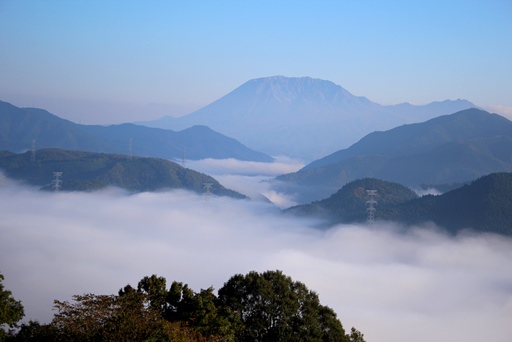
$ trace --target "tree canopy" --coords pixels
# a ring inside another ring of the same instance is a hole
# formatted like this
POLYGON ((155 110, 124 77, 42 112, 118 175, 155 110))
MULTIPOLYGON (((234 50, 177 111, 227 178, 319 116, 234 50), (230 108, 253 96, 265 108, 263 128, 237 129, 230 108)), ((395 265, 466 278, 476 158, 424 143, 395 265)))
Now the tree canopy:
POLYGON ((321 305, 317 294, 309 289, 302 283, 293 280, 279 271, 268 271, 260 273, 254 271, 245 275, 239 274, 232 276, 215 295, 213 287, 195 292, 186 284, 174 281, 168 289, 166 278, 155 275, 141 279, 136 288, 128 284, 115 295, 103 295, 87 294, 74 296, 72 302, 55 300, 54 308, 56 312, 50 324, 42 325, 37 322, 24 323, 19 332, 8 338, 13 341, 145 341, 209 342, 218 341, 232 342, 259 341, 364 342, 363 335, 354 328, 347 334, 332 308, 321 305))
POLYGON ((244 276, 240 274, 233 276, 219 291, 219 300, 237 315, 243 327, 237 331, 237 341, 349 341, 341 324, 333 310, 320 304, 317 294, 309 289, 302 283, 293 280, 279 271, 268 271, 261 274, 253 271, 244 276))
MULTIPOLYGON (((24 314, 24 308, 20 301, 16 300, 12 295, 12 292, 4 288, 3 282, 4 276, 0 273, 0 327, 4 328, 6 326, 11 328, 15 326, 17 322, 23 318, 24 314)), ((5 333, 4 329, 0 329, 0 342, 5 338, 5 333)))

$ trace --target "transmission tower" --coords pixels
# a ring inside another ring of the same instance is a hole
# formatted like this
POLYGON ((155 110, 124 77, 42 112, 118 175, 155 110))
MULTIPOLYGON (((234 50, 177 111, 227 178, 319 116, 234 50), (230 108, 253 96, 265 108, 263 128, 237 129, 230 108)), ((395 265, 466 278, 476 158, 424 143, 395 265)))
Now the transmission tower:
POLYGON ((376 209, 375 207, 377 203, 376 198, 377 190, 367 190, 367 195, 368 199, 366 202, 366 206, 367 206, 366 210, 367 214, 367 223, 372 224, 374 223, 374 221, 376 209))
POLYGON ((32 140, 31 157, 31 163, 35 163, 36 159, 36 149, 35 140, 32 140))
POLYGON ((129 150, 128 161, 132 161, 132 138, 129 138, 129 150))
POLYGON ((62 181, 60 178, 61 177, 63 172, 53 172, 53 176, 54 178, 52 182, 52 186, 54 191, 58 192, 60 190, 62 181))
POLYGON ((204 194, 205 198, 205 202, 206 200, 207 202, 213 193, 211 192, 213 184, 214 183, 203 183, 203 189, 205 190, 204 194))

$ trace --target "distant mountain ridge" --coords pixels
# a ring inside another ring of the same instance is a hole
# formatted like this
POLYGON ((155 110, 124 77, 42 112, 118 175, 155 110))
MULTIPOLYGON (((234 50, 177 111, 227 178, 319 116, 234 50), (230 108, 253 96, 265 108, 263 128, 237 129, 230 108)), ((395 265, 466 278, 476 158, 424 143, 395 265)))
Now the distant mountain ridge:
POLYGON ((250 149, 236 140, 216 132, 205 126, 196 126, 177 132, 169 130, 145 127, 132 124, 126 124, 106 126, 76 124, 70 121, 62 119, 42 109, 28 108, 18 108, 6 102, 0 101, 0 149, 18 152, 31 149, 33 140, 37 148, 57 148, 97 152, 130 154, 129 143, 131 138, 133 155, 156 157, 179 160, 185 158, 195 160, 207 158, 220 159, 231 158, 248 161, 269 162, 273 160, 270 156, 250 149))
POLYGON ((422 123, 405 125, 383 132, 375 132, 368 135, 353 145, 309 164, 297 172, 276 177, 287 185, 287 192, 303 193, 302 202, 324 198, 350 181, 364 177, 371 177, 402 184, 412 187, 418 187, 422 184, 444 184, 465 182, 495 172, 507 172, 512 170, 512 122, 503 117, 477 109, 468 109, 454 114, 438 117, 422 123))
POLYGON ((478 232, 495 233, 512 237, 512 173, 508 172, 490 174, 474 180, 469 184, 437 196, 429 195, 418 197, 409 189, 399 184, 372 178, 359 179, 348 183, 328 198, 305 205, 301 205, 290 208, 285 212, 302 216, 317 216, 329 220, 330 224, 343 223, 364 222, 367 218, 367 190, 377 190, 375 218, 378 221, 387 221, 401 223, 408 226, 424 224, 430 222, 451 233, 455 234, 466 229, 471 229, 478 232))
POLYGON ((318 158, 350 145, 372 131, 388 129, 407 123, 423 121, 441 115, 448 114, 476 106, 465 100, 435 102, 424 106, 415 106, 406 103, 394 106, 382 106, 362 96, 355 96, 340 86, 329 81, 307 77, 293 77, 275 76, 250 80, 226 95, 206 106, 188 115, 179 118, 165 117, 154 121, 138 123, 146 126, 173 129, 182 129, 200 124, 237 139, 247 145, 271 155, 284 155, 310 160, 318 158))
POLYGON ((450 142, 464 141, 499 136, 512 136, 512 122, 505 118, 496 114, 491 114, 475 108, 431 119, 425 122, 399 126, 389 130, 370 133, 348 148, 337 152, 306 165, 304 169, 309 169, 338 162, 351 157, 366 155, 375 155, 393 157, 412 155, 426 152, 434 148, 450 142))

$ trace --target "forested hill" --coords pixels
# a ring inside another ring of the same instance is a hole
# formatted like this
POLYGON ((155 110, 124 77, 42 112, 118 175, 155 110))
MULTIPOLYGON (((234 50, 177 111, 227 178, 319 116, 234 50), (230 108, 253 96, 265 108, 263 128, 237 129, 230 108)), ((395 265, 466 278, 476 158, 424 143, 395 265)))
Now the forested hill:
POLYGON ((238 198, 246 198, 242 194, 225 188, 212 177, 189 169, 184 168, 177 164, 164 159, 144 157, 131 157, 124 155, 62 150, 58 149, 37 149, 34 158, 31 151, 20 154, 4 151, 0 152, 0 168, 7 177, 18 180, 47 189, 52 189, 53 172, 62 172, 61 191, 90 191, 112 186, 122 188, 132 192, 155 191, 169 189, 186 189, 200 193, 204 192, 205 183, 211 183, 211 192, 216 195, 238 198))
POLYGON ((432 221, 447 230, 454 233, 465 228, 470 228, 482 232, 492 232, 512 236, 512 173, 495 173, 480 178, 467 185, 438 196, 428 195, 404 204, 400 208, 400 221, 410 224, 415 224, 427 221, 432 221))
POLYGON ((399 184, 370 178, 354 181, 347 184, 329 198, 309 204, 289 208, 287 212, 302 216, 319 216, 327 219, 332 223, 339 223, 364 222, 367 217, 367 190, 377 190, 375 221, 390 221, 408 225, 417 225, 432 221, 441 228, 451 233, 456 233, 465 229, 471 229, 478 232, 489 232, 512 236, 512 173, 494 173, 480 178, 468 184, 441 195, 427 195, 420 198, 409 189, 399 184))
POLYGON ((422 184, 440 184, 465 183, 491 173, 512 171, 512 121, 498 115, 475 109, 470 109, 440 117, 421 123, 401 126, 384 132, 373 132, 352 146, 309 164, 299 171, 277 177, 286 184, 282 186, 289 193, 294 193, 300 202, 305 203, 325 198, 350 181, 366 177, 371 177, 398 183, 411 187, 418 187, 422 184))
POLYGON ((302 216, 316 216, 326 218, 335 222, 363 222, 367 219, 366 204, 368 197, 367 190, 377 190, 376 197, 378 204, 379 218, 391 220, 396 218, 392 216, 393 210, 390 208, 394 208, 399 204, 414 199, 418 198, 417 194, 408 188, 400 184, 381 180, 373 178, 366 178, 353 181, 347 184, 330 197, 307 205, 301 205, 290 208, 286 212, 302 216))

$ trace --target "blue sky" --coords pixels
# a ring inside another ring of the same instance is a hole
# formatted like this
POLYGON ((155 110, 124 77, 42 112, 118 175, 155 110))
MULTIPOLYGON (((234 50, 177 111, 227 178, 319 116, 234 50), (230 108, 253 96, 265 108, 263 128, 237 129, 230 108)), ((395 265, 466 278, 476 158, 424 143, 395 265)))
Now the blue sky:
POLYGON ((0 1, 0 99, 17 105, 42 107, 59 116, 86 124, 102 124, 155 119, 165 115, 184 115, 221 97, 250 79, 276 75, 295 77, 306 76, 334 81, 352 93, 382 104, 408 103, 421 104, 448 99, 463 98, 494 112, 512 115, 512 1, 230 1, 0 1))

